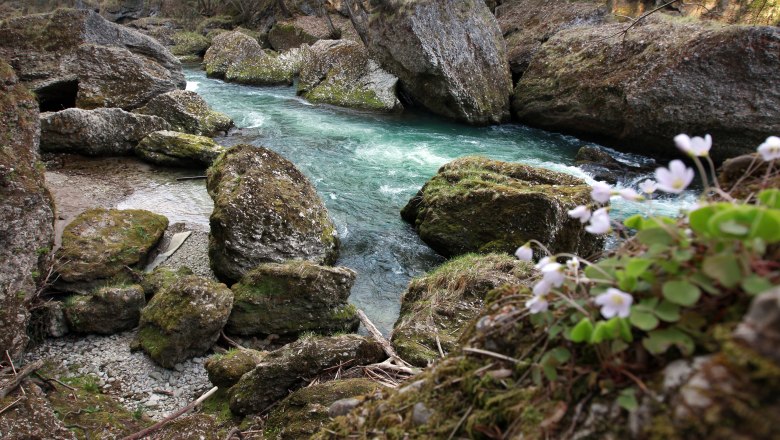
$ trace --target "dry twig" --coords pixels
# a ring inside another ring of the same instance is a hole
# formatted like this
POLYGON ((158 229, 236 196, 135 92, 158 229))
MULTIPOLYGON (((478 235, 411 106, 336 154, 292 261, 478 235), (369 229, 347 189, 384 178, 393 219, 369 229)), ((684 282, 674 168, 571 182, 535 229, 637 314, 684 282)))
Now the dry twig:
POLYGON ((24 379, 35 371, 43 366, 43 360, 38 360, 28 365, 15 375, 14 379, 10 383, 10 384, 0 389, 0 399, 5 397, 16 388, 21 384, 24 379))

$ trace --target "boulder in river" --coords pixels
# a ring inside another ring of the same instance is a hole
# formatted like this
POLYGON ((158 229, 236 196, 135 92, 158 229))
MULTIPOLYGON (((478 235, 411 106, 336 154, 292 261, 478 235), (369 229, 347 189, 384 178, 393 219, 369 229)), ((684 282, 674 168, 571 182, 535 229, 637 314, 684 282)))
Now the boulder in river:
POLYGON ((603 148, 595 145, 584 145, 578 151, 575 157, 575 163, 578 167, 592 176, 595 180, 615 184, 621 181, 624 182, 630 181, 642 175, 650 174, 655 168, 655 161, 648 159, 645 163, 633 164, 629 164, 616 159, 607 151, 603 148))
POLYGON ((171 39, 173 43, 173 47, 171 47, 171 52, 178 57, 193 57, 198 59, 203 57, 210 46, 212 42, 206 36, 194 32, 183 31, 172 34, 171 39))
POLYGON ((306 337, 267 354, 253 370, 243 375, 240 381, 230 389, 230 408, 232 412, 243 415, 255 413, 265 410, 269 405, 286 396, 290 391, 305 385, 305 378, 315 376, 327 369, 349 361, 351 365, 364 365, 381 361, 386 357, 380 345, 371 339, 357 335, 342 335, 327 337, 306 337))
POLYGON ((153 39, 129 28, 107 21, 91 10, 59 9, 51 13, 24 16, 5 20, 0 25, 0 56, 10 60, 22 83, 37 93, 41 111, 56 111, 72 107, 91 109, 99 107, 119 107, 127 110, 140 107, 156 95, 184 87, 186 83, 179 61, 166 49, 153 39))
POLYGON ((309 58, 303 66, 298 84, 298 94, 312 102, 329 104, 357 109, 381 111, 401 111, 403 107, 396 95, 396 87, 398 78, 385 71, 374 61, 369 58, 368 50, 360 43, 348 40, 319 40, 311 46, 309 58))
MULTIPOLYGON (((289 20, 277 22, 270 30, 268 36, 269 43, 274 50, 279 51, 284 51, 302 46, 307 44, 310 45, 320 40, 339 38, 332 33, 328 23, 328 17, 309 16, 303 15, 289 20)), ((337 29, 336 33, 341 33, 337 29)))
POLYGON ((169 129, 170 125, 161 117, 136 114, 117 108, 104 108, 89 110, 71 108, 60 112, 41 113, 41 150, 45 152, 60 152, 81 154, 89 156, 110 156, 131 154, 138 143, 149 134, 156 131, 169 129))
POLYGON ((292 85, 295 77, 308 62, 310 52, 308 46, 304 46, 279 53, 268 50, 259 49, 253 54, 245 57, 228 68, 225 74, 225 81, 251 85, 292 85))
POLYGON ((293 261, 284 263, 267 263, 259 265, 246 274, 239 283, 232 286, 235 297, 234 306, 226 329, 229 333, 244 335, 296 334, 306 332, 329 333, 356 330, 359 323, 355 307, 347 303, 356 274, 349 268, 320 266, 307 261, 293 261))
POLYGON ((23 85, 19 84, 13 70, 4 60, 0 59, 0 158, 0 321, 3 326, 0 336, 0 353, 9 352, 13 358, 20 354, 27 344, 26 324, 29 316, 24 299, 36 292, 36 280, 46 269, 44 262, 54 243, 54 204, 50 193, 45 184, 44 173, 39 161, 38 147, 39 139, 39 117, 35 97, 23 85))
POLYGON ((255 55, 263 51, 257 40, 239 31, 222 32, 213 38, 211 45, 204 55, 203 64, 208 77, 224 78, 229 68, 234 64, 240 63, 244 58, 255 55))
POLYGON ((446 164, 439 171, 402 210, 402 217, 416 228, 421 238, 435 250, 445 256, 453 256, 471 252, 501 252, 512 253, 520 246, 532 239, 540 241, 553 253, 568 252, 588 257, 603 247, 603 238, 587 233, 579 220, 568 217, 567 211, 577 206, 590 203, 590 186, 580 179, 566 174, 521 164, 496 161, 480 157, 465 157, 446 164))
POLYGON ((384 2, 371 16, 369 30, 372 53, 384 68, 399 78, 403 92, 415 102, 435 113, 472 124, 501 123, 509 118, 509 97, 512 92, 512 83, 507 60, 506 45, 495 18, 483 1, 442 0, 410 0, 401 2, 384 2))
POLYGON ((194 356, 198 356, 207 352, 216 341, 229 316, 233 301, 233 294, 225 285, 196 275, 189 275, 181 278, 155 295, 141 314, 140 328, 133 347, 143 349, 155 362, 166 368, 172 368, 176 364, 194 356))
POLYGON ((172 131, 158 131, 150 134, 141 141, 135 149, 136 155, 148 162, 163 166, 207 168, 225 149, 209 137, 194 135, 172 131))
POLYGON ((173 130, 179 131, 191 134, 213 137, 220 133, 226 133, 233 125, 232 119, 225 114, 212 110, 203 98, 193 91, 176 90, 157 96, 143 107, 136 110, 135 113, 160 117, 167 121, 173 130))
POLYGON ((209 255, 212 269, 219 278, 234 282, 259 264, 269 262, 281 263, 288 260, 305 260, 320 264, 333 264, 338 256, 339 241, 336 230, 324 204, 307 178, 288 160, 268 149, 245 144, 233 147, 220 156, 208 172, 207 185, 208 193, 214 201, 214 209, 210 218, 211 232, 209 243, 209 255))
POLYGON ((146 304, 143 288, 139 285, 118 286, 105 286, 97 289, 89 295, 72 295, 64 303, 64 310, 69 330, 80 333, 112 334, 135 328, 139 322, 141 310, 146 304))

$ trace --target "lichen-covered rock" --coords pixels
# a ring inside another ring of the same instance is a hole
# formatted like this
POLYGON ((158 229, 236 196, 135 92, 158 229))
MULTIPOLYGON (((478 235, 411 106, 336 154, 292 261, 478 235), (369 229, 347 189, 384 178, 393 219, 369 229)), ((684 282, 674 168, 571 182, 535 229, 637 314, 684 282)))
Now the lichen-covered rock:
POLYGON ((23 86, 19 84, 10 66, 0 59, 0 322, 4 323, 0 334, 0 352, 7 350, 13 358, 20 354, 27 343, 26 325, 29 315, 24 303, 25 299, 36 292, 35 275, 45 272, 44 260, 54 243, 54 209, 52 197, 45 185, 43 169, 38 156, 39 130, 38 107, 32 94, 23 86))
POLYGON ((277 22, 270 31, 268 35, 268 39, 271 46, 274 50, 283 51, 299 47, 305 44, 312 44, 319 40, 334 38, 339 38, 332 34, 326 17, 308 16, 299 16, 289 20, 277 22))
POLYGON ((364 365, 380 361, 386 357, 380 345, 371 339, 357 335, 342 335, 327 337, 308 337, 297 341, 267 354, 255 369, 243 375, 241 379, 230 391, 230 408, 234 413, 244 415, 258 412, 264 410, 272 403, 286 396, 289 391, 299 388, 306 383, 304 377, 312 377, 326 369, 350 361, 350 365, 364 365))
POLYGON ((350 40, 319 40, 311 46, 311 54, 302 68, 297 92, 309 101, 359 109, 381 111, 401 111, 403 107, 396 95, 397 78, 384 70, 374 61, 369 58, 368 50, 361 44, 350 40))
POLYGON ((0 25, 0 56, 11 60, 22 82, 38 95, 42 111, 55 111, 74 106, 87 109, 102 107, 116 107, 127 109, 139 107, 158 94, 184 87, 186 83, 178 60, 166 49, 150 37, 128 28, 107 21, 95 12, 86 10, 60 9, 48 14, 31 15, 5 20, 0 25))
POLYGON ((579 221, 568 216, 566 212, 579 205, 590 203, 590 187, 580 179, 566 174, 520 164, 495 161, 478 157, 465 157, 446 164, 439 171, 402 210, 402 217, 416 228, 422 239, 436 251, 446 256, 452 256, 470 252, 501 252, 512 253, 520 246, 532 239, 538 240, 554 253, 569 252, 588 257, 601 248, 604 240, 587 232, 579 221))
POLYGON ((241 378, 245 374, 253 370, 263 359, 266 353, 260 351, 248 349, 238 349, 236 350, 231 350, 224 354, 218 354, 210 357, 205 361, 204 366, 208 374, 209 380, 216 386, 227 389, 236 384, 241 378))
POLYGON ((201 355, 208 351, 218 338, 221 331, 227 321, 233 302, 233 293, 224 285, 196 275, 181 278, 162 291, 157 293, 142 312, 139 331, 133 347, 142 349, 156 362, 167 369, 191 357, 201 355))
POLYGON ((445 354, 457 349, 460 338, 465 328, 482 310, 487 292, 503 284, 520 285, 532 275, 532 267, 508 255, 491 254, 489 255, 466 255, 450 261, 425 276, 413 280, 402 296, 400 315, 394 327, 392 342, 400 357, 416 366, 424 367, 433 361, 440 358, 439 345, 445 354))
POLYGON ((182 27, 176 19, 165 17, 158 17, 146 17, 135 20, 127 24, 127 26, 144 34, 151 37, 156 40, 161 44, 165 46, 173 46, 177 43, 174 39, 174 35, 178 33, 182 27))
POLYGON ((22 397, 19 402, 6 410, 0 418, 0 434, 4 440, 19 440, 40 439, 63 440, 77 440, 76 435, 66 427, 58 417, 48 400, 44 397, 28 392, 26 396, 18 396, 10 395, 0 400, 0 408, 4 408, 14 402, 17 398, 22 397))
POLYGON ((89 110, 72 108, 57 112, 43 113, 40 116, 41 130, 41 150, 47 152, 60 152, 81 154, 91 156, 130 155, 136 145, 149 134, 155 131, 170 129, 169 124, 163 119, 158 117, 131 113, 118 108, 104 108, 89 110))
POLYGON ((143 288, 139 285, 131 285, 129 286, 108 286, 99 288, 89 295, 73 295, 64 302, 64 310, 69 329, 74 332, 82 333, 112 334, 135 328, 139 322, 141 310, 146 304, 143 288))
POLYGON ((278 53, 268 50, 261 50, 231 65, 225 73, 225 80, 242 84, 255 85, 292 85, 295 76, 299 74, 302 68, 309 60, 309 50, 308 45, 278 53))
POLYGON ((212 137, 221 132, 227 132, 233 125, 233 121, 225 114, 212 110, 203 98, 193 91, 176 90, 156 97, 143 107, 135 111, 135 113, 157 116, 167 121, 173 130, 198 135, 212 137))
POLYGON ((211 44, 211 41, 205 36, 198 33, 182 31, 172 35, 172 39, 174 44, 170 51, 177 56, 190 56, 203 57, 211 44))
POLYGON ((340 267, 326 267, 303 261, 293 261, 285 263, 267 263, 259 265, 244 276, 239 283, 232 286, 235 297, 234 306, 226 329, 229 333, 244 335, 297 334, 305 332, 330 333, 356 330, 359 323, 355 308, 347 302, 356 274, 351 269, 340 267))
POLYGON ((62 262, 58 269, 60 280, 67 282, 72 282, 108 279, 124 271, 127 266, 132 267, 144 262, 149 252, 159 241, 168 225, 167 217, 143 210, 121 210, 97 208, 83 212, 64 228, 62 239, 62 245, 55 257, 62 262))
POLYGON ((211 45, 204 55, 203 64, 208 77, 224 78, 228 70, 233 64, 237 64, 247 57, 257 55, 262 52, 262 48, 257 40, 239 31, 233 31, 229 32, 224 32, 214 37, 211 45))
POLYGON ((144 291, 145 296, 148 300, 158 292, 168 287, 180 278, 190 275, 193 275, 193 271, 187 267, 181 267, 175 270, 167 267, 158 267, 149 273, 145 273, 140 284, 144 291))
POLYGON ((224 280, 237 281, 247 272, 261 263, 270 262, 280 263, 289 260, 305 260, 321 264, 333 264, 337 258, 339 243, 336 230, 322 201, 307 178, 289 161, 271 150, 250 145, 237 145, 221 155, 208 171, 207 185, 208 193, 214 201, 214 209, 210 218, 211 233, 209 243, 209 254, 211 266, 217 276, 224 280))
POLYGON ((514 113, 522 121, 531 125, 611 138, 622 149, 648 154, 670 156, 679 154, 671 138, 682 132, 711 134, 715 141, 710 153, 716 161, 750 152, 768 136, 780 132, 780 91, 773 77, 780 67, 780 29, 773 27, 745 26, 715 26, 694 21, 654 15, 633 28, 624 36, 617 35, 626 27, 622 24, 574 27, 560 31, 543 44, 516 86, 513 102, 514 113))
POLYGON ((332 404, 343 399, 357 398, 359 400, 362 396, 371 394, 386 387, 367 379, 347 379, 326 382, 297 390, 284 399, 270 413, 264 427, 267 437, 283 440, 307 440, 321 428, 324 424, 330 420, 329 409, 332 404))
POLYGON ((512 83, 508 65, 505 42, 494 17, 482 0, 412 0, 400 2, 387 2, 371 15, 370 30, 371 52, 383 67, 400 79, 402 90, 416 102, 434 113, 473 124, 499 123, 509 118, 509 97, 512 92, 512 83))
POLYGON ((135 149, 135 154, 145 161, 159 165, 177 167, 198 167, 207 168, 226 149, 217 144, 212 138, 172 131, 158 131, 152 133, 143 139, 135 149))

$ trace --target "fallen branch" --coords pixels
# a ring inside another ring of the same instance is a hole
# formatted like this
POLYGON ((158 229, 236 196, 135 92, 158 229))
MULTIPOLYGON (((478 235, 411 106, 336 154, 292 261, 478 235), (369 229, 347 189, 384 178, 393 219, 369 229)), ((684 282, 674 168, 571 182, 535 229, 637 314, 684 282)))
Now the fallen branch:
POLYGON ((218 387, 214 387, 200 397, 188 405, 178 410, 152 426, 136 433, 125 437, 121 440, 139 440, 160 429, 170 422, 189 411, 204 401, 218 390, 218 387))
POLYGON ((14 401, 6 406, 4 408, 0 409, 0 415, 2 414, 9 409, 14 406, 21 401, 23 397, 19 397, 14 401))
POLYGON ((226 440, 231 440, 236 436, 240 439, 238 440, 242 440, 245 438, 239 429, 240 428, 234 427, 228 434, 225 439, 226 440))
POLYGON ((230 338, 225 334, 223 329, 221 333, 222 338, 231 346, 232 346, 240 350, 247 350, 247 349, 239 344, 235 341, 230 338))
POLYGON ((43 360, 38 360, 28 365, 20 371, 18 372, 10 384, 0 389, 0 399, 4 398, 11 392, 20 385, 22 381, 36 370, 41 368, 44 364, 43 360))
POLYGON ((523 364, 520 360, 504 355, 490 351, 474 348, 465 347, 467 348, 463 348, 463 351, 468 353, 484 355, 498 359, 511 362, 517 364, 523 364))
POLYGON ((630 25, 625 29, 609 36, 604 38, 605 40, 622 34, 626 36, 629 30, 638 24, 647 17, 652 14, 674 3, 683 0, 672 0, 667 2, 648 12, 642 15, 633 21, 631 25, 630 25))
POLYGON ((180 177, 176 178, 176 181, 198 180, 207 178, 208 177, 204 175, 202 176, 196 176, 180 177))
POLYGON ((411 364, 403 360, 395 351, 391 344, 381 333, 362 310, 358 309, 357 312, 359 318, 369 333, 382 347, 385 353, 392 359, 406 367, 411 367, 411 364))

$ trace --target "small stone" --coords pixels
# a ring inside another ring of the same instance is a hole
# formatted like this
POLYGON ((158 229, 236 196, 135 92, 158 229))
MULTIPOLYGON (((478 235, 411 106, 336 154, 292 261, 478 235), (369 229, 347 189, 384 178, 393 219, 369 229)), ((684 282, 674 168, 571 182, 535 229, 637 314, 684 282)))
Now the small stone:
POLYGON ((427 408, 422 402, 418 402, 413 406, 412 422, 418 426, 427 424, 430 418, 433 414, 433 411, 427 408))

